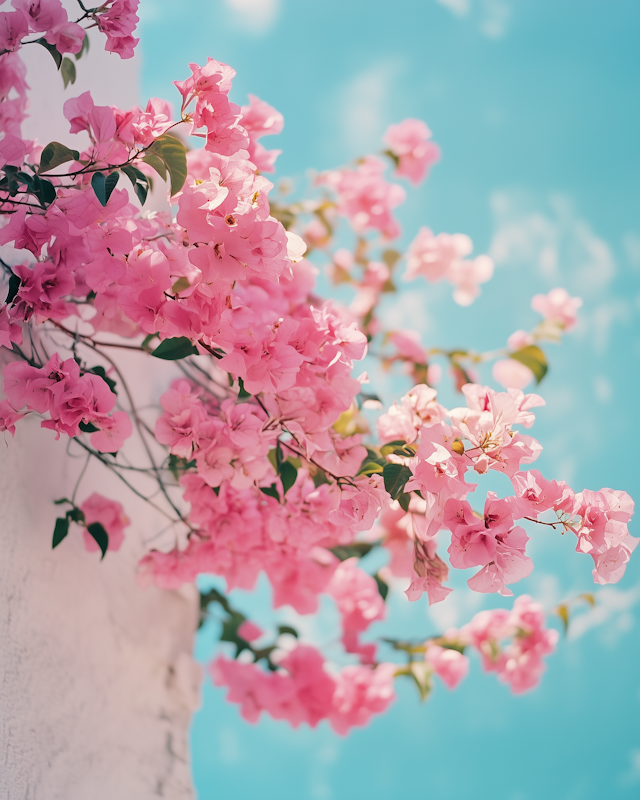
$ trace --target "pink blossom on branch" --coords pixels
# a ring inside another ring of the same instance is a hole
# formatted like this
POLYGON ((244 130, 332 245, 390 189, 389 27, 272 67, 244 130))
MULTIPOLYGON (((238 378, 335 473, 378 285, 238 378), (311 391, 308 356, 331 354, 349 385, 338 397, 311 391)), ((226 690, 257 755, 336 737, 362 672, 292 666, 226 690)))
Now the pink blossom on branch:
POLYGON ((272 107, 254 95, 249 94, 249 105, 241 108, 242 117, 241 122, 249 137, 249 159, 257 168, 261 172, 274 172, 274 165, 280 150, 267 151, 257 140, 263 136, 278 134, 282 131, 284 124, 283 116, 272 107))
POLYGON ((91 444, 101 452, 116 452, 133 431, 127 413, 119 411, 110 416, 116 401, 116 397, 102 378, 92 373, 80 374, 80 367, 74 359, 60 360, 58 355, 54 354, 48 363, 40 369, 19 361, 10 362, 4 369, 4 391, 11 406, 17 412, 25 407, 40 414, 49 413, 50 418, 42 421, 41 426, 55 431, 73 437, 81 433, 81 425, 89 425, 99 429, 91 433, 91 444))
POLYGON ((388 239, 396 239, 400 234, 400 228, 391 211, 405 200, 405 190, 398 185, 389 183, 384 179, 385 163, 375 156, 367 156, 352 169, 345 168, 325 173, 318 178, 318 183, 335 191, 337 198, 337 212, 347 218, 355 231, 360 234, 370 230, 377 230, 388 239))
POLYGON ((546 295, 541 294, 534 296, 531 302, 532 308, 543 316, 545 320, 552 322, 562 329, 568 331, 573 328, 577 320, 577 311, 582 305, 582 298, 572 298, 564 288, 557 288, 552 290, 546 295))
POLYGON ((130 521, 125 515, 121 504, 94 492, 81 504, 80 509, 84 515, 85 528, 83 536, 85 546, 88 552, 96 552, 100 549, 97 543, 86 528, 96 521, 102 525, 109 537, 108 551, 116 551, 120 549, 124 539, 124 529, 129 526, 130 521))
POLYGON ((532 601, 528 594, 516 598, 512 611, 501 609, 480 612, 458 632, 461 639, 476 648, 481 654, 485 670, 496 672, 500 680, 509 684, 514 694, 528 691, 537 685, 545 668, 543 657, 553 652, 558 639, 558 631, 545 629, 545 617, 541 605, 532 601), (504 640, 510 640, 505 645, 504 640))
POLYGON ((460 682, 465 678, 468 673, 469 667, 469 660, 467 656, 455 649, 443 648, 442 646, 434 644, 429 644, 425 654, 425 660, 433 670, 442 680, 449 689, 455 689, 460 682))
POLYGON ((327 590, 333 597, 341 614, 343 634, 343 643, 347 652, 360 654, 363 663, 373 663, 376 649, 375 644, 361 645, 358 640, 359 633, 364 632, 374 621, 383 619, 385 615, 385 606, 374 579, 357 566, 358 558, 349 558, 341 563, 334 573, 327 590))
POLYGON ((418 184, 427 177, 430 167, 440 159, 440 148, 431 141, 431 131, 423 121, 409 118, 400 123, 389 126, 383 138, 391 153, 397 160, 396 175, 408 178, 413 184, 418 184))
POLYGON ((322 657, 318 651, 307 645, 299 645, 279 663, 280 671, 268 673, 255 664, 245 664, 219 656, 211 663, 210 671, 215 685, 228 687, 228 702, 240 704, 242 717, 255 724, 263 711, 275 719, 285 719, 295 728, 303 722, 314 728, 322 719, 327 719, 335 731, 343 735, 352 727, 365 725, 374 713, 382 713, 394 699, 393 676, 395 669, 394 664, 380 664, 374 669, 364 666, 347 666, 334 677, 325 671, 322 657))

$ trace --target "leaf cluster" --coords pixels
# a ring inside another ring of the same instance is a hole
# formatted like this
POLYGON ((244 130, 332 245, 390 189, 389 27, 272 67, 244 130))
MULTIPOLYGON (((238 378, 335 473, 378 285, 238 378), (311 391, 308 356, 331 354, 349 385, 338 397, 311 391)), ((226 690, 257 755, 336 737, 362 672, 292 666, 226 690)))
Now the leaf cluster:
POLYGON ((72 506, 66 513, 64 517, 58 517, 55 522, 52 543, 52 549, 55 549, 68 535, 71 522, 83 525, 98 545, 101 551, 101 561, 107 553, 109 541, 108 533, 100 522, 94 522, 86 525, 84 513, 70 500, 64 498, 55 501, 56 506, 67 503, 72 506))
MULTIPOLYGON (((266 661, 266 666, 272 671, 277 670, 277 665, 272 662, 271 655, 277 648, 276 643, 260 648, 254 647, 252 643, 243 638, 239 634, 239 629, 248 619, 243 613, 232 607, 227 597, 216 589, 212 588, 206 592, 200 594, 200 608, 199 629, 209 617, 208 607, 215 602, 222 611, 222 625, 219 639, 223 642, 228 642, 235 645, 235 659, 244 651, 252 652, 255 662, 262 660, 266 661)), ((288 634, 298 638, 299 634, 295 628, 282 624, 278 629, 278 636, 288 634)))

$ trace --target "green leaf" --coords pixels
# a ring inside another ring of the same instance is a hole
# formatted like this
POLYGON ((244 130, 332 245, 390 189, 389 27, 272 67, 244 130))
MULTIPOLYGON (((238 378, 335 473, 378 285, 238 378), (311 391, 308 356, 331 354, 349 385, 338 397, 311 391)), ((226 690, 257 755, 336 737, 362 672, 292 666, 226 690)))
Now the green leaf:
POLYGON ((313 481, 316 488, 324 484, 329 484, 331 483, 325 471, 317 467, 316 470, 312 476, 311 476, 313 481))
POLYGON ((195 459, 189 460, 185 458, 179 457, 173 454, 170 454, 168 460, 168 468, 171 472, 176 480, 177 481, 182 473, 194 467, 196 463, 195 459))
POLYGON ((284 625, 280 625, 282 626, 278 626, 278 631, 279 635, 285 634, 289 634, 295 637, 295 638, 299 638, 299 635, 296 629, 290 626, 284 625))
POLYGON ((583 593, 579 595, 579 599, 580 598, 584 600, 593 608, 595 607, 596 603, 596 599, 593 593, 587 592, 589 593, 583 593))
POLYGON ((91 184, 97 198, 102 206, 106 206, 107 201, 106 196, 106 189, 105 184, 106 180, 105 175, 101 172, 96 172, 92 175, 91 184))
POLYGON ((176 295, 183 291, 189 289, 191 285, 188 280, 185 276, 181 276, 173 284, 171 289, 173 294, 176 295))
POLYGON ((354 557, 362 558, 374 549, 380 543, 356 542, 349 545, 339 546, 329 549, 341 561, 354 557))
POLYGON ((397 498, 398 503, 405 512, 408 512, 409 508, 410 498, 411 497, 410 493, 406 493, 402 492, 397 498))
POLYGON ((395 501, 403 492, 405 485, 412 476, 411 470, 407 466, 398 464, 387 463, 383 470, 383 476, 386 490, 395 501))
POLYGON ((226 597, 220 592, 214 588, 213 588, 204 593, 200 593, 200 607, 202 611, 206 610, 209 604, 213 602, 219 603, 223 609, 229 614, 231 614, 232 610, 226 597))
POLYGON ((21 285, 21 281, 19 277, 13 273, 9 279, 8 292, 5 303, 8 304, 12 302, 16 296, 19 290, 21 285))
POLYGON ((357 396, 356 400, 357 400, 359 405, 368 400, 374 401, 378 403, 382 403, 378 395, 361 391, 357 396))
POLYGON ((157 155, 152 152, 147 151, 146 155, 144 156, 142 160, 154 169, 162 179, 166 181, 167 175, 167 169, 164 161, 157 155))
POLYGON ((197 350, 191 341, 185 337, 178 337, 164 340, 151 352, 152 356, 166 360, 179 360, 197 354, 197 350))
POLYGON ((403 440, 394 440, 381 446, 380 451, 382 456, 385 457, 391 453, 393 453, 398 449, 403 448, 407 443, 403 440))
POLYGON ((33 178, 33 190, 39 201, 42 207, 46 207, 52 203, 56 198, 56 190, 50 180, 39 178, 36 174, 33 178))
POLYGON ((83 511, 79 507, 73 506, 66 514, 67 518, 74 522, 84 525, 85 519, 83 511))
POLYGON ((97 522, 93 522, 87 526, 87 530, 98 545, 102 553, 101 560, 103 559, 108 549, 109 538, 105 529, 101 523, 97 522))
POLYGON ((294 484, 297 478, 297 469, 288 461, 284 461, 280 466, 280 473, 279 471, 283 489, 283 495, 285 495, 294 484))
POLYGON ((529 345, 508 355, 511 359, 515 360, 529 368, 535 376, 536 383, 539 384, 545 376, 548 370, 547 361, 545 355, 541 349, 535 345, 529 345))
POLYGON ((146 151, 143 160, 147 159, 149 155, 158 157, 166 166, 169 173, 171 186, 170 192, 172 196, 179 192, 185 182, 187 175, 186 150, 184 146, 180 140, 168 134, 164 134, 158 137, 146 151))
POLYGON ((41 174, 51 170, 62 164, 75 160, 77 161, 80 156, 79 151, 73 150, 58 142, 54 141, 46 145, 41 154, 38 172, 41 174))
POLYGON ((80 430, 84 433, 92 433, 101 430, 91 423, 80 422, 78 426, 80 430))
POLYGON ((116 381, 106 375, 105 367, 99 365, 92 368, 85 370, 85 372, 91 373, 96 375, 102 379, 108 385, 111 392, 117 395, 116 388, 116 381))
POLYGON ((238 382, 239 387, 238 398, 242 400, 250 398, 252 395, 248 392, 247 392, 245 388, 243 379, 239 377, 238 382))
POLYGON ((359 470, 357 474, 360 475, 371 475, 377 473, 383 473, 383 466, 377 463, 369 461, 366 462, 359 470))
POLYGON ((235 658, 244 650, 253 650, 249 643, 238 635, 238 629, 247 618, 241 613, 230 609, 229 616, 223 621, 222 630, 220 637, 220 641, 230 642, 236 645, 236 649, 235 658))
POLYGON ((82 55, 89 52, 89 38, 88 31, 85 31, 85 34, 80 51, 75 54, 75 59, 78 60, 82 57, 82 55))
POLYGON ((44 37, 34 41, 34 43, 37 43, 44 47, 52 56, 56 64, 57 69, 60 70, 63 58, 62 55, 55 46, 48 43, 44 37))
POLYGON ((76 69, 74 61, 67 57, 63 57, 60 69, 64 84, 65 90, 69 84, 74 84, 76 80, 76 69))
POLYGON ((29 192, 32 192, 34 188, 33 180, 33 176, 19 170, 15 177, 18 183, 25 186, 29 192))
POLYGON ((275 452, 276 466, 276 471, 279 473, 281 465, 284 461, 284 457, 282 449, 281 442, 278 440, 276 444, 275 452))
POLYGON ((52 542, 52 549, 54 549, 68 536, 70 520, 66 517, 61 518, 57 518, 55 523, 52 542))
POLYGON ((385 150, 383 154, 390 158, 393 163, 396 169, 399 165, 399 158, 395 153, 390 150, 385 150))
POLYGON ((261 492, 268 496, 272 497, 279 502, 281 502, 280 496, 276 487, 275 482, 268 487, 259 487, 261 492))
POLYGON ((276 458, 276 449, 274 448, 268 452, 267 456, 269 461, 276 472, 278 471, 278 464, 276 458))
POLYGON ((401 257, 401 253, 392 249, 388 249, 382 252, 382 259, 389 269, 392 270, 401 257))
POLYGON ((389 592, 389 585, 380 577, 379 573, 377 573, 373 576, 376 582, 380 596, 382 597, 385 602, 389 592))
POLYGON ((567 605, 563 603, 556 607, 555 611, 560 618, 563 624, 564 634, 567 635, 569 626, 569 610, 567 605))
POLYGON ((119 174, 117 170, 105 176, 103 172, 95 172, 92 177, 91 184, 97 198, 103 207, 107 205, 109 199, 119 180, 119 174))
POLYGON ((432 688, 431 673, 430 667, 423 661, 413 661, 408 667, 410 674, 414 681, 419 691, 421 701, 425 701, 427 698, 432 688))
POLYGON ((148 346, 154 338, 158 337, 158 333, 151 333, 153 334, 148 334, 144 339, 141 344, 142 349, 148 349, 148 346))
POLYGON ((117 184, 119 180, 119 173, 117 170, 110 173, 107 177, 105 181, 106 200, 108 201, 117 184))
POLYGON ((149 189, 149 179, 138 169, 130 165, 122 167, 122 172, 128 177, 141 204, 144 205, 146 201, 149 189))

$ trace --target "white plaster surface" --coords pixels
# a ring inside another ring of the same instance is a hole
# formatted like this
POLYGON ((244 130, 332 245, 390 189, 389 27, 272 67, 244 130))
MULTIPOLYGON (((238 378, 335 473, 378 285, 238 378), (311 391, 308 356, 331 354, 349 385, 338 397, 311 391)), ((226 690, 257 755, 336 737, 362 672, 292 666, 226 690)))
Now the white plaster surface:
MULTIPOLYGON (((196 588, 181 593, 139 588, 134 581, 135 565, 163 522, 98 465, 89 467, 77 496, 79 504, 94 490, 121 502, 132 521, 120 552, 108 552, 104 560, 84 549, 80 528, 72 524, 69 536, 55 551, 50 550, 54 519, 60 512, 52 500, 70 495, 84 461, 67 456, 68 437, 55 441, 53 431, 41 430, 36 417, 19 421, 15 439, 0 433, 0 800, 144 800, 161 797, 177 800, 193 798, 188 753, 188 725, 198 698, 199 669, 191 657, 197 614, 196 588)), ((91 52, 78 63, 78 82, 65 91, 48 52, 34 46, 27 51, 32 117, 25 125, 25 135, 44 143, 55 139, 77 147, 61 114, 62 101, 90 88, 96 102, 128 108, 139 100, 136 59, 125 62, 100 50, 104 42, 94 31, 91 52)), ((143 390, 142 404, 156 400, 168 377, 141 374, 137 365, 132 388, 143 390)), ((134 444, 128 454, 134 461, 142 450, 134 444)))
MULTIPOLYGON (((14 439, 0 445, 0 799, 5 800, 145 800, 159 797, 192 799, 187 732, 197 690, 197 671, 189 674, 198 601, 194 594, 139 588, 134 581, 135 564, 143 549, 136 529, 144 523, 144 510, 139 508, 122 549, 99 562, 99 554, 86 552, 78 525, 55 551, 51 551, 51 535, 57 510, 52 500, 69 494, 78 463, 68 460, 65 441, 55 442, 51 431, 40 430, 36 419, 23 421, 14 439)), ((98 470, 83 485, 82 498, 102 487, 98 470)), ((120 495, 130 514, 132 503, 120 495)))

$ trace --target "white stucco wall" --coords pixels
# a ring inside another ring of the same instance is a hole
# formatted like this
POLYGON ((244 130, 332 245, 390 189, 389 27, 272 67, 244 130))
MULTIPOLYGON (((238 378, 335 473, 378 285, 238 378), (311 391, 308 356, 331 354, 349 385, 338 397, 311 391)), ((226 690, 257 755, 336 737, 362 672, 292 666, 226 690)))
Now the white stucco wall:
MULTIPOLYGON (((143 502, 136 502, 114 478, 97 465, 89 468, 77 497, 79 503, 95 490, 122 502, 132 522, 121 550, 99 561, 99 554, 86 553, 78 526, 55 551, 50 550, 53 524, 59 512, 52 500, 69 495, 84 461, 68 458, 66 436, 55 442, 53 431, 41 430, 37 418, 19 422, 16 438, 0 433, 0 800, 144 800, 161 797, 177 800, 193 798, 188 753, 188 725, 198 697, 198 669, 190 657, 197 618, 196 588, 181 593, 139 588, 134 581, 135 565, 160 523, 143 502)), ((33 47, 28 55, 33 117, 25 126, 25 136, 71 142, 60 110, 63 100, 90 88, 97 103, 115 103, 126 109, 138 100, 136 60, 125 62, 100 50, 97 35, 89 56, 78 63, 78 82, 63 93, 61 79, 46 51, 33 47)), ((163 379, 143 374, 135 367, 135 386, 156 399, 163 379)))

